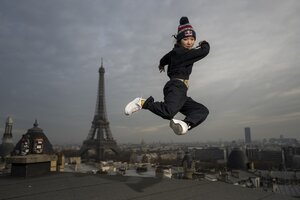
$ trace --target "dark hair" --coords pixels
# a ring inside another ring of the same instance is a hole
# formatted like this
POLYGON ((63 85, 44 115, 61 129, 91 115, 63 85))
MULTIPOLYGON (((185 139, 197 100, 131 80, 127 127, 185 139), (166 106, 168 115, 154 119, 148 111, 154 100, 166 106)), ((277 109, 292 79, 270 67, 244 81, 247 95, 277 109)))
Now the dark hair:
POLYGON ((181 46, 180 42, 181 40, 178 41, 175 33, 174 35, 171 36, 174 38, 173 44, 174 42, 174 46, 178 46, 176 47, 181 46))

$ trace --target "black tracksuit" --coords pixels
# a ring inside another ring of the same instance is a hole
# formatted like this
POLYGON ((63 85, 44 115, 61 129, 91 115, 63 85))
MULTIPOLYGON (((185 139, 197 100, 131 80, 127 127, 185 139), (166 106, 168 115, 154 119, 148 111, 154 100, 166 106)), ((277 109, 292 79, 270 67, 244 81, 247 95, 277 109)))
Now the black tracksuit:
POLYGON ((190 97, 187 96, 187 92, 188 88, 182 80, 178 80, 181 79, 188 80, 190 75, 192 71, 193 63, 198 61, 206 56, 209 52, 210 46, 206 41, 202 41, 200 46, 190 50, 176 45, 174 47, 171 51, 161 58, 160 62, 160 66, 168 65, 167 73, 170 78, 170 82, 169 80, 164 87, 163 91, 164 95, 164 102, 154 102, 154 98, 151 96, 146 100, 143 106, 143 109, 147 109, 165 119, 171 120, 179 111, 187 117, 183 120, 187 123, 192 127, 190 129, 195 127, 204 121, 209 113, 209 110, 203 105, 195 101, 190 97))

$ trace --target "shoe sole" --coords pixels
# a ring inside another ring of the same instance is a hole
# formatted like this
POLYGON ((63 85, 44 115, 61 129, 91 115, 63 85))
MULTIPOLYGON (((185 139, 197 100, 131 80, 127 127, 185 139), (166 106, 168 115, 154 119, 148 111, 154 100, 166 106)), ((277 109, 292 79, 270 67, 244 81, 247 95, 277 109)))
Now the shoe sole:
POLYGON ((182 133, 183 131, 181 125, 178 123, 176 123, 172 120, 170 120, 170 126, 173 130, 175 134, 180 135, 184 135, 182 133))
POLYGON ((125 108, 125 113, 124 111, 125 115, 130 115, 133 114, 128 112, 129 103, 125 108))

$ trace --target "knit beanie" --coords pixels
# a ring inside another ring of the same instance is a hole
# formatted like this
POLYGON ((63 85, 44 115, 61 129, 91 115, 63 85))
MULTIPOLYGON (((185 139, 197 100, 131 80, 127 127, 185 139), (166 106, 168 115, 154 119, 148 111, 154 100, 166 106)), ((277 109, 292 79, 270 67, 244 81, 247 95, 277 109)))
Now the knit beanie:
POLYGON ((184 38, 187 37, 194 37, 196 41, 196 33, 193 28, 189 22, 188 18, 184 16, 182 17, 181 17, 180 21, 180 25, 178 27, 178 32, 176 37, 177 41, 179 41, 184 38))

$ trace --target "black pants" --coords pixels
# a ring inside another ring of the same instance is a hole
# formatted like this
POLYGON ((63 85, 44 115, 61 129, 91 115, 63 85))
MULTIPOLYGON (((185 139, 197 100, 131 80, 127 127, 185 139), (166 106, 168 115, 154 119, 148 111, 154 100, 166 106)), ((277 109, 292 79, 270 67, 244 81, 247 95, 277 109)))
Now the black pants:
POLYGON ((151 96, 146 100, 143 106, 143 109, 147 109, 157 115, 162 117, 162 118, 170 120, 179 112, 187 117, 183 120, 191 126, 190 130, 191 129, 197 126, 203 122, 207 118, 209 111, 205 106, 195 101, 191 97, 187 97, 187 92, 188 88, 182 81, 178 80, 169 80, 166 84, 163 90, 164 96, 164 102, 154 102, 154 98, 151 96))

